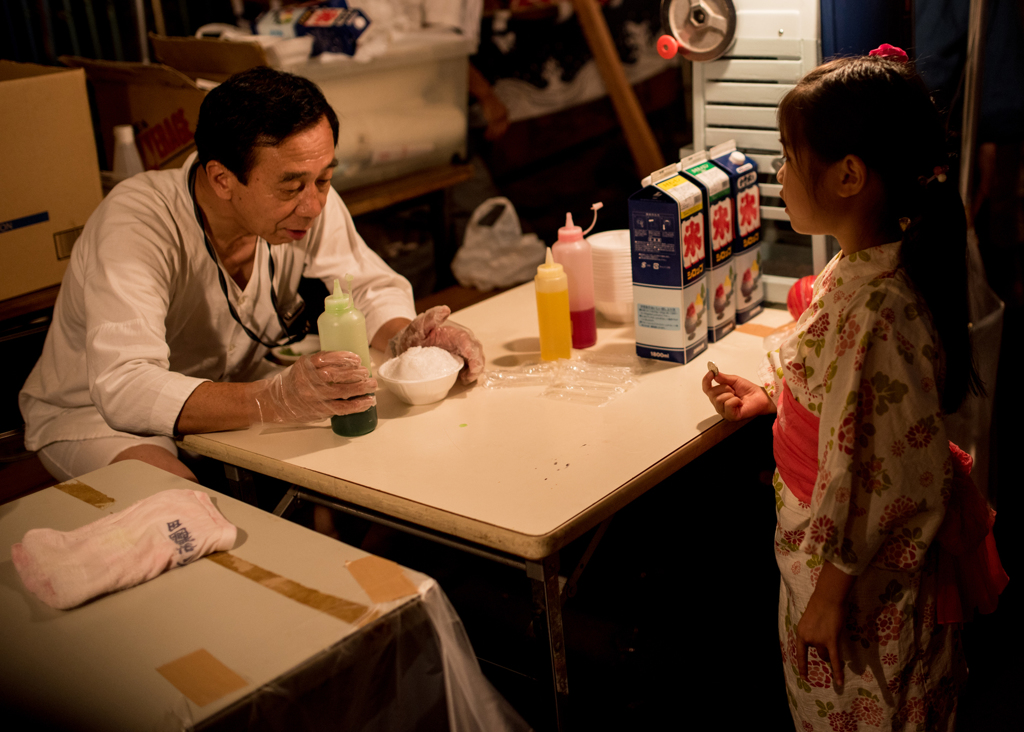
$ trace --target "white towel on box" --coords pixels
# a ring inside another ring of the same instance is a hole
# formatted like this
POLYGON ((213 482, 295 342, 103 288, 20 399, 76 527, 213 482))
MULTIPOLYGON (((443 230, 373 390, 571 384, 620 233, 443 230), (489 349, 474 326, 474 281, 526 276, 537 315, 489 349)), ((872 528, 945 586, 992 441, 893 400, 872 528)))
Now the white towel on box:
POLYGON ((163 491, 76 530, 64 532, 44 528, 28 530, 21 543, 12 546, 12 560, 25 586, 45 603, 57 609, 70 609, 99 595, 130 587, 152 579, 167 570, 187 564, 212 552, 230 549, 235 543, 237 528, 222 516, 205 492, 179 489, 163 491))

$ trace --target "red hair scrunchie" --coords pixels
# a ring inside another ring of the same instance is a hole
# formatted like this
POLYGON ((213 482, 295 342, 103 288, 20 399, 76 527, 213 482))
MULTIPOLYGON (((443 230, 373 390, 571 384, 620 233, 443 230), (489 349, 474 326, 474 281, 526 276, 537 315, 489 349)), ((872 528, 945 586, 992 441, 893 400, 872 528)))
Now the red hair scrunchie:
POLYGON ((896 62, 906 64, 909 60, 909 56, 903 49, 883 42, 878 48, 869 51, 869 56, 877 56, 889 59, 896 62))

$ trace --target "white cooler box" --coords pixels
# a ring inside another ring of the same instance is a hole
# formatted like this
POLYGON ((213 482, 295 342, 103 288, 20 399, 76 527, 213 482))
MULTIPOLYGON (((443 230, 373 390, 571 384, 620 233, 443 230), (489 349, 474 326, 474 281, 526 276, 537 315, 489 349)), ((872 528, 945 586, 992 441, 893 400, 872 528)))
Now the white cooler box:
POLYGON ((396 178, 412 172, 449 163, 454 155, 466 156, 467 130, 468 56, 475 51, 475 41, 458 35, 422 33, 393 42, 385 54, 365 64, 346 59, 327 61, 315 59, 285 69, 310 79, 320 86, 339 118, 340 132, 337 153, 339 161, 333 180, 335 189, 343 190, 396 178))

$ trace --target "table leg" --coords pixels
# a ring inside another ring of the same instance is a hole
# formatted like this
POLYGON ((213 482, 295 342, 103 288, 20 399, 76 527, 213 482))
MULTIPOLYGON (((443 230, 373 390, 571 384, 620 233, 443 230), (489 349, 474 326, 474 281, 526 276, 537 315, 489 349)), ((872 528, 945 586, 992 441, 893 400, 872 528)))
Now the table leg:
POLYGON ((582 574, 586 568, 593 554, 607 530, 612 520, 611 516, 598 526, 587 547, 584 553, 573 572, 567 579, 561 591, 561 600, 563 604, 569 598, 573 597, 577 590, 577 584, 582 574))
POLYGON ((230 496, 254 506, 258 506, 258 501, 255 486, 254 474, 250 471, 224 462, 224 469, 227 480, 230 496))
POLYGON ((274 509, 273 514, 286 519, 290 513, 295 508, 299 498, 298 491, 292 486, 285 494, 274 509))
POLYGON ((526 574, 532 581, 534 597, 542 606, 546 625, 555 697, 555 708, 558 730, 566 729, 566 709, 568 698, 568 685, 564 635, 562 619, 562 604, 559 583, 559 558, 557 552, 539 562, 531 560, 526 561, 526 574))

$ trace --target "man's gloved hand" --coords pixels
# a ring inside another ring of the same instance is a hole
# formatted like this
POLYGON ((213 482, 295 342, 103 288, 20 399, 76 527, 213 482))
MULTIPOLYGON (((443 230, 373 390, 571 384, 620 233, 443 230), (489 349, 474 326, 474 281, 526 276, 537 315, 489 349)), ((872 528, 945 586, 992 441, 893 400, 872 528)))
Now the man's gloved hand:
POLYGON ((377 404, 373 392, 378 386, 356 354, 338 351, 304 355, 289 367, 272 377, 251 383, 246 395, 251 399, 250 424, 269 423, 303 423, 323 420, 331 416, 359 413, 377 404))
POLYGON ((438 347, 464 359, 465 365, 459 375, 463 383, 468 384, 476 380, 484 368, 484 356, 482 346, 469 329, 454 323, 445 323, 451 311, 447 306, 435 306, 420 315, 389 341, 389 356, 394 357, 413 347, 438 347))

